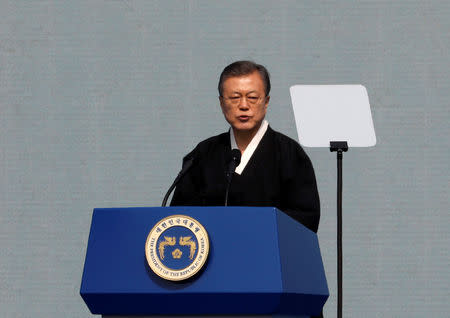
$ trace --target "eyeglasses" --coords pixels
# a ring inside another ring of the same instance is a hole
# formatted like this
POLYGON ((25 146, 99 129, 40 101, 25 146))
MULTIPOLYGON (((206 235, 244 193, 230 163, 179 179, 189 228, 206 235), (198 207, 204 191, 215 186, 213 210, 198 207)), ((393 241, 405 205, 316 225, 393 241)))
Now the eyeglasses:
POLYGON ((237 105, 241 104, 243 98, 244 99, 245 99, 248 104, 253 105, 259 104, 265 97, 266 96, 260 97, 262 96, 255 96, 251 95, 249 96, 238 96, 226 97, 222 97, 223 99, 232 105, 237 105))

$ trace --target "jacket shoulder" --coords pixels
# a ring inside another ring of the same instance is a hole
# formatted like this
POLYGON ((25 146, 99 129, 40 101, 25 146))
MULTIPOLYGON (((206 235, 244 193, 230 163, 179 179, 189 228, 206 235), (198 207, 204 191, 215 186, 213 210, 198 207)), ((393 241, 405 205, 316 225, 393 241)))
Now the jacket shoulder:
POLYGON ((198 158, 202 158, 209 153, 216 151, 218 147, 222 148, 230 143, 229 138, 229 133, 227 132, 214 136, 210 137, 198 143, 196 147, 182 159, 184 161, 194 156, 198 158))
POLYGON ((287 160, 285 159, 292 160, 300 160, 310 162, 310 160, 308 156, 300 144, 295 140, 283 134, 272 129, 270 129, 270 133, 275 147, 276 147, 278 155, 282 161, 287 160))
POLYGON ((202 150, 206 150, 219 144, 224 144, 229 143, 229 133, 227 132, 214 136, 210 137, 200 142, 200 143, 195 147, 202 150))

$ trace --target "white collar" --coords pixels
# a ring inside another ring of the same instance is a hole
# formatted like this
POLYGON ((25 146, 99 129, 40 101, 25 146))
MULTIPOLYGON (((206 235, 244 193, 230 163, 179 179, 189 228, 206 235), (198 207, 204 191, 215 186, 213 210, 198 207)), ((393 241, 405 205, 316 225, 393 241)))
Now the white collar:
MULTIPOLYGON (((260 142, 268 128, 268 124, 267 120, 263 120, 257 132, 245 150, 242 154, 240 164, 236 167, 235 172, 240 175, 246 166, 260 142)), ((233 130, 231 127, 230 132, 230 139, 231 149, 238 149, 233 130)))

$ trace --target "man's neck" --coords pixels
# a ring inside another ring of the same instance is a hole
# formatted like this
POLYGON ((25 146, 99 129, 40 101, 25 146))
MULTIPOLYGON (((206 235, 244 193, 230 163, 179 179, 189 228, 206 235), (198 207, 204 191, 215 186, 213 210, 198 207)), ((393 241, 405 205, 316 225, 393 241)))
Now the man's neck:
POLYGON ((249 134, 245 133, 239 132, 234 131, 234 132, 236 143, 241 153, 243 153, 249 144, 256 133, 249 134))
POLYGON ((256 127, 250 131, 237 131, 233 129, 233 131, 236 143, 241 153, 243 153, 252 140, 253 138, 257 133, 261 125, 261 124, 257 127, 256 127))
POLYGON ((234 131, 235 130, 231 129, 230 134, 230 139, 231 149, 238 148, 241 152, 242 155, 240 164, 236 168, 235 172, 240 175, 243 171, 262 139, 266 132, 268 128, 268 122, 264 119, 254 134, 249 133, 245 134, 238 133, 238 137, 234 135, 234 131))

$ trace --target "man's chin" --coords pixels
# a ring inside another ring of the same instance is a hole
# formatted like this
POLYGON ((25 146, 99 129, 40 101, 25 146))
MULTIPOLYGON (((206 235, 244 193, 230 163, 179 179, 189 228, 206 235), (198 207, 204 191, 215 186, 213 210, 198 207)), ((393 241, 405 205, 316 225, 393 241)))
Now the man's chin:
POLYGON ((238 134, 251 134, 257 131, 259 127, 257 127, 253 124, 241 124, 237 125, 234 125, 233 127, 233 131, 238 134))

